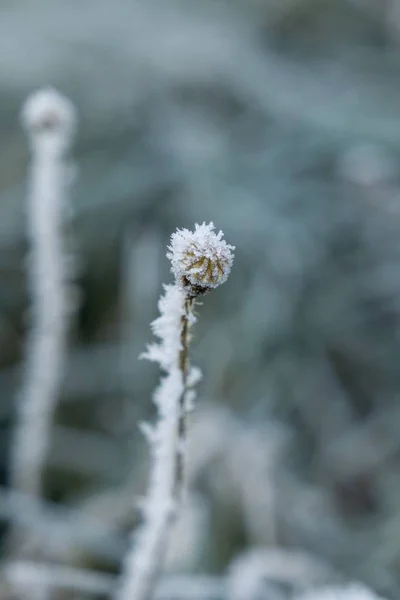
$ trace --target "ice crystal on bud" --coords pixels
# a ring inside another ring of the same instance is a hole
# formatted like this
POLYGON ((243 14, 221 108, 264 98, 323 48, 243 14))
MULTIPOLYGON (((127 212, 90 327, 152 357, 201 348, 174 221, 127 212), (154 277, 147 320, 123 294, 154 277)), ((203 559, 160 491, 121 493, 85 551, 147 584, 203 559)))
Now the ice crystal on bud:
POLYGON ((230 272, 234 257, 233 253, 234 247, 225 242, 222 230, 215 234, 213 222, 207 224, 205 222, 201 225, 195 224, 195 230, 181 229, 172 234, 167 256, 171 262, 171 269, 177 282, 189 295, 194 297, 205 293, 225 282, 230 272))

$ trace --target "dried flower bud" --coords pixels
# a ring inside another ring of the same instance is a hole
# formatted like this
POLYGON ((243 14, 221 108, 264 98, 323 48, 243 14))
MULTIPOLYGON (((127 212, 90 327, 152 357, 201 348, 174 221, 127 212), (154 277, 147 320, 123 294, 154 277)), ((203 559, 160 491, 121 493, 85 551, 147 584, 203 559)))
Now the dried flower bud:
POLYGON ((230 272, 234 257, 233 253, 234 247, 227 244, 223 239, 223 232, 215 233, 213 223, 196 225, 194 233, 186 229, 178 230, 171 236, 171 242, 168 248, 169 252, 167 256, 171 262, 171 268, 177 283, 181 285, 189 296, 195 297, 206 293, 225 282, 230 272))

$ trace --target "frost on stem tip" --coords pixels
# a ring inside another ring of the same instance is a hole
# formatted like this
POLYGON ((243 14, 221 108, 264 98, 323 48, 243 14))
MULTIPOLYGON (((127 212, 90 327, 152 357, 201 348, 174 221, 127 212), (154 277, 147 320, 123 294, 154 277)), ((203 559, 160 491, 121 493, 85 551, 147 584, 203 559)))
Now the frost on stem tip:
POLYGON ((195 224, 195 230, 181 229, 172 234, 167 256, 171 262, 171 270, 175 277, 177 284, 181 286, 189 296, 194 297, 204 294, 224 283, 230 272, 234 256, 233 252, 235 248, 227 243, 223 238, 223 231, 215 232, 213 223, 206 224, 204 221, 202 225, 195 224))
POLYGON ((52 88, 44 88, 30 95, 23 106, 21 113, 21 120, 31 139, 33 144, 41 144, 50 151, 52 150, 57 153, 61 154, 67 150, 69 146, 76 129, 76 114, 75 109, 71 101, 56 90, 52 88))

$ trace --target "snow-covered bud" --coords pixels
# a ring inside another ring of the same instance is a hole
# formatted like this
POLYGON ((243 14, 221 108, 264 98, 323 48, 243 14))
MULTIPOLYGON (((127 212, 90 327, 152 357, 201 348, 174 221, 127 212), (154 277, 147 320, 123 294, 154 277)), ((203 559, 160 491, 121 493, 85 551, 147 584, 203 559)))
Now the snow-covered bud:
POLYGON ((175 277, 176 281, 185 291, 189 296, 194 297, 204 294, 224 283, 230 272, 234 256, 233 252, 235 248, 224 241, 222 230, 215 234, 213 222, 206 224, 205 222, 201 225, 196 224, 194 232, 186 229, 177 230, 172 236, 167 256, 171 262, 171 270, 175 277))
POLYGON ((70 100, 53 88, 44 88, 34 93, 28 98, 23 107, 21 115, 21 120, 23 125, 27 130, 34 146, 39 147, 53 154, 62 155, 68 148, 76 128, 76 114, 75 109, 70 100))

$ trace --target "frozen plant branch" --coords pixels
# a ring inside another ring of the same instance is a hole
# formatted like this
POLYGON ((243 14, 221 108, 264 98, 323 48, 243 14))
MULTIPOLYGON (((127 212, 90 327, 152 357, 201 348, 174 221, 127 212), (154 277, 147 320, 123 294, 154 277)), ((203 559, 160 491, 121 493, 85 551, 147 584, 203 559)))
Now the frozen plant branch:
POLYGON ((29 285, 32 302, 32 328, 28 337, 24 380, 17 405, 16 427, 12 446, 11 469, 12 487, 38 498, 41 494, 41 481, 42 469, 49 442, 51 424, 64 361, 69 307, 67 280, 67 264, 63 245, 62 226, 66 192, 71 173, 65 159, 75 130, 75 110, 70 101, 53 89, 43 89, 29 97, 22 110, 22 122, 28 134, 31 148, 31 160, 27 206, 28 218, 28 233, 30 241, 29 270, 29 285))
POLYGON ((148 491, 143 506, 144 523, 133 539, 132 548, 125 557, 123 572, 116 596, 117 600, 149 600, 152 596, 164 560, 169 535, 183 491, 185 474, 184 463, 186 436, 186 416, 194 399, 193 387, 199 379, 199 371, 189 366, 190 329, 195 322, 194 310, 196 299, 226 281, 232 265, 234 248, 224 242, 222 232, 215 234, 213 222, 208 225, 204 224, 195 226, 194 232, 185 229, 176 231, 172 236, 167 256, 171 262, 171 270, 175 277, 175 284, 164 286, 164 292, 159 301, 160 316, 152 323, 153 334, 161 341, 149 346, 143 357, 158 363, 165 374, 154 394, 153 400, 158 410, 158 419, 155 425, 143 424, 142 429, 151 445, 151 469, 148 491))

